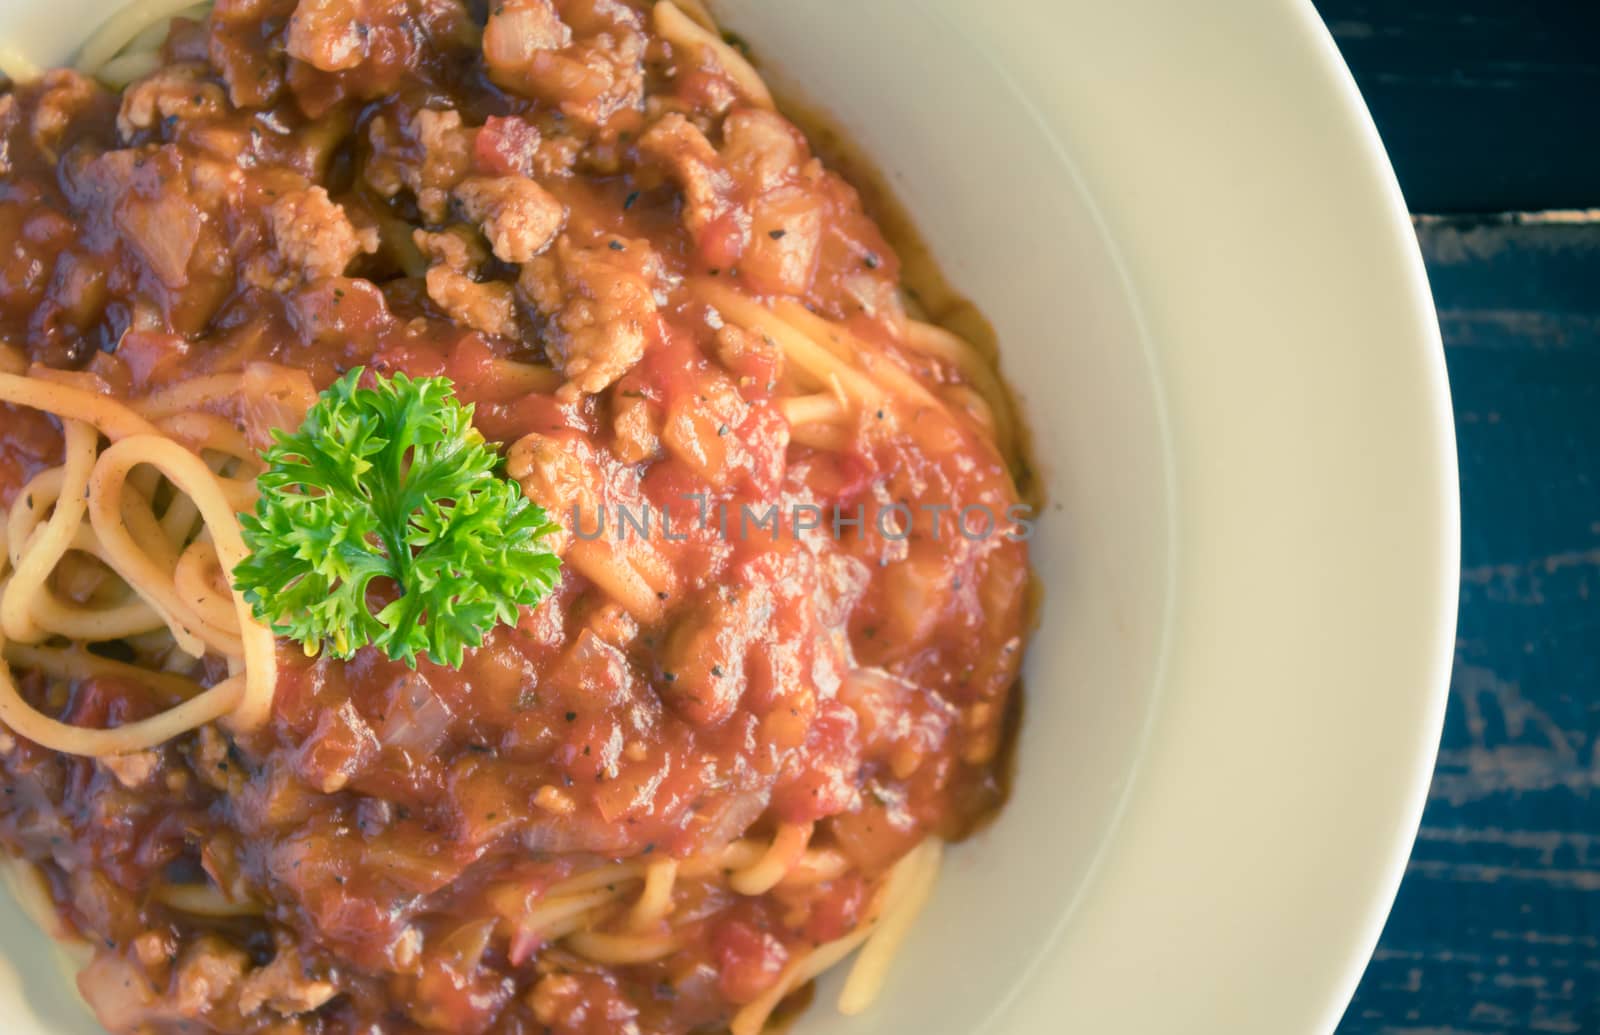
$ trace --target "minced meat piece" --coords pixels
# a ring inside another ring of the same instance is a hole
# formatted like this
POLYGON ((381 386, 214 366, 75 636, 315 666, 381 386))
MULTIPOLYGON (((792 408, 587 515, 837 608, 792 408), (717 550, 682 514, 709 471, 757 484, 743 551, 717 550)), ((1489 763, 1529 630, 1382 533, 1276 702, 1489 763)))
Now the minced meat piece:
POLYGON ((472 177, 456 186, 454 193, 469 218, 480 225, 496 257, 507 263, 525 263, 544 250, 560 230, 566 215, 564 205, 530 178, 514 175, 498 177, 472 177))
MULTIPOLYGON (((331 200, 324 187, 315 186, 281 196, 272 203, 269 214, 272 235, 277 253, 286 268, 298 272, 300 279, 308 281, 341 275, 358 254, 376 252, 378 245, 378 233, 373 227, 358 231, 353 225, 342 207, 331 200)), ((292 285, 294 278, 280 279, 276 285, 281 289, 292 285)))
POLYGON ((118 130, 124 140, 130 140, 138 130, 149 130, 165 119, 188 121, 217 115, 225 110, 226 98, 220 86, 206 80, 206 67, 200 64, 178 64, 163 68, 132 84, 124 92, 117 120, 118 130))
POLYGON ((433 264, 458 272, 465 273, 482 265, 488 258, 487 250, 476 232, 464 226, 455 226, 436 232, 419 229, 413 232, 413 240, 419 252, 433 264))
POLYGON ((99 763, 114 775, 125 788, 133 789, 147 784, 160 766, 160 756, 154 751, 146 750, 119 755, 112 755, 99 759, 99 763))
POLYGON ((639 139, 639 150, 642 158, 655 161, 665 168, 684 192, 684 223, 693 234, 700 235, 710 223, 730 209, 728 196, 732 183, 715 150, 703 132, 681 114, 675 112, 664 115, 639 139))
POLYGON ((69 69, 53 69, 45 73, 42 82, 44 89, 35 109, 32 125, 32 135, 36 148, 53 158, 56 154, 63 135, 70 124, 94 103, 98 88, 89 78, 69 69))
POLYGON ((518 288, 537 310, 551 319, 555 333, 548 342, 557 367, 570 382, 563 391, 592 394, 603 390, 639 361, 646 347, 647 326, 658 310, 654 292, 664 279, 660 261, 647 241, 610 238, 594 245, 579 245, 562 236, 549 253, 524 266, 518 288))
POLYGON ((392 197, 404 187, 412 192, 419 212, 429 224, 442 224, 449 216, 450 191, 471 168, 475 131, 464 126, 460 114, 452 109, 420 109, 409 117, 380 114, 373 117, 367 127, 372 156, 365 165, 364 178, 383 197, 392 197))
POLYGON ((339 990, 329 981, 308 977, 301 957, 291 944, 280 944, 276 954, 270 963, 251 972, 244 980, 239 990, 238 1011, 247 1016, 266 1006, 281 1014, 292 1015, 312 1011, 327 1003, 339 990))
POLYGON ((467 275, 442 265, 434 265, 425 274, 425 284, 430 300, 459 324, 493 336, 516 337, 517 329, 514 290, 511 284, 498 281, 477 282, 467 275))
POLYGON ((557 105, 564 116, 585 125, 598 126, 622 110, 643 108, 645 39, 640 12, 623 3, 565 4, 559 16, 551 0, 505 0, 492 5, 483 36, 483 53, 490 78, 505 89, 557 105))

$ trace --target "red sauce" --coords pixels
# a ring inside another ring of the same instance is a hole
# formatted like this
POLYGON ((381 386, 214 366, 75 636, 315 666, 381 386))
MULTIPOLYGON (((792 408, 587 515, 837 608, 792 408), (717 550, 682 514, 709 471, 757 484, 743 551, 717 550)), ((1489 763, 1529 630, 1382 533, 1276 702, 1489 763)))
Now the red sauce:
MULTIPOLYGON (((450 671, 425 662, 414 672, 370 652, 340 663, 283 644, 271 726, 235 741, 213 727, 163 746, 140 774, 18 743, 1 758, 0 839, 46 873, 63 916, 98 952, 82 988, 113 1031, 639 1033, 713 1031, 771 986, 789 959, 858 925, 888 867, 925 836, 958 837, 999 804, 998 756, 1022 650, 1027 545, 1006 534, 1018 495, 984 428, 960 413, 860 414, 836 449, 794 443, 778 402, 795 390, 780 349, 732 330, 693 292, 690 277, 713 277, 751 296, 792 298, 850 330, 937 395, 961 376, 902 347, 898 259, 848 183, 811 157, 803 136, 782 118, 749 106, 717 67, 652 35, 647 8, 608 0, 494 5, 495 19, 526 12, 554 35, 518 63, 479 50, 483 10, 449 0, 276 2, 220 5, 208 24, 177 23, 163 53, 170 67, 116 95, 65 72, 0 97, 0 361, 82 371, 122 398, 259 362, 301 370, 318 389, 354 365, 452 378, 487 439, 509 445, 540 435, 576 464, 570 493, 539 500, 582 539, 606 504, 604 543, 655 572, 659 612, 641 620, 568 565, 560 590, 450 671), (812 845, 843 852, 850 870, 817 885, 739 897, 718 880, 680 881, 673 909, 681 947, 660 961, 609 967, 513 934, 507 919, 560 879, 606 861, 702 854, 787 824, 816 823, 812 845), (153 887, 208 880, 268 904, 263 916, 203 919, 162 904, 153 887), (504 361, 551 363, 567 383, 551 393, 508 380, 504 361), (655 523, 647 544, 616 542, 619 504, 655 523), (534 183, 537 192, 484 202, 472 179, 534 183), (982 507, 999 523, 981 538, 958 533, 961 507, 982 507), (795 502, 820 508, 822 532, 796 535, 795 502), (295 999, 314 978, 337 990, 309 1009, 295 999), (562 214, 552 234, 530 229, 547 198, 562 214), (900 538, 895 506, 916 516, 900 538), (413 242, 418 227, 450 240, 413 242)), ((136 680, 99 677, 63 686, 19 670, 25 695, 73 722, 105 726, 153 712, 157 699, 136 680)), ((38 414, 0 407, 0 505, 59 454, 58 431, 38 414)), ((243 398, 218 408, 253 433, 264 416, 243 398)), ((122 643, 97 650, 153 663, 122 643)))

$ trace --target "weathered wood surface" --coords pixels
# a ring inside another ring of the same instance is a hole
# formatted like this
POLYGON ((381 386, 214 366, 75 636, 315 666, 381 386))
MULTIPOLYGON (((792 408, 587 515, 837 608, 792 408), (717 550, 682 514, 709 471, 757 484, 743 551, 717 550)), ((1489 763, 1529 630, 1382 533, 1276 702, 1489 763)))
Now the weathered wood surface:
POLYGON ((1600 1032, 1600 464, 1600 225, 1519 224, 1424 220, 1418 228, 1440 313, 1458 428, 1463 510, 1463 575, 1456 663, 1439 763, 1415 854, 1378 950, 1339 1031, 1344 1035, 1480 1035, 1600 1032))
POLYGON ((1600 111, 1600 4, 1592 0, 1314 0, 1349 63, 1394 161, 1402 187, 1414 212, 1478 212, 1590 207, 1600 203, 1600 138, 1594 131, 1600 111))
MULTIPOLYGON (((1487 218, 1421 222, 1419 231, 1441 317, 1457 421, 1463 504, 1463 576, 1456 665, 1438 769, 1413 859, 1381 943, 1340 1029, 1341 1035, 1492 1035, 1600 1032, 1600 481, 1600 224, 1527 223, 1487 218)), ((1600 208, 1600 3, 1595 0, 1315 0, 1367 100, 1413 212, 1482 213, 1600 208)))

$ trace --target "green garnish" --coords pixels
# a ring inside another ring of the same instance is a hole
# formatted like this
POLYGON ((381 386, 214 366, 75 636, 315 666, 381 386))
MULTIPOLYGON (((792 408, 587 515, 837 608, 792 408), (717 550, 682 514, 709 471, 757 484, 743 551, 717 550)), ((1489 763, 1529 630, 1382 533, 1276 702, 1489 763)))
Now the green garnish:
POLYGON ((457 401, 448 378, 373 375, 359 387, 363 371, 357 367, 323 392, 296 433, 275 432, 254 515, 241 515, 242 536, 252 553, 233 570, 237 588, 276 634, 298 640, 310 655, 325 647, 336 658, 348 658, 368 643, 415 669, 419 655, 459 668, 466 647, 478 647, 495 623, 513 624, 519 607, 536 605, 558 583, 560 562, 542 540, 558 527, 500 471, 500 459, 471 424, 472 408, 457 401), (386 603, 374 614, 368 591, 386 603))

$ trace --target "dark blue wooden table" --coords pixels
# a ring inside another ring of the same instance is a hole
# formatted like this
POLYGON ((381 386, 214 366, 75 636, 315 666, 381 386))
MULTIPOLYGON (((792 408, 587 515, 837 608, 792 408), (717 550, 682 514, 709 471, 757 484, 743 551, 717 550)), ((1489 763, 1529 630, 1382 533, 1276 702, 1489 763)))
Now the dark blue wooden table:
POLYGON ((1462 483, 1463 573, 1456 661, 1439 763, 1413 858, 1378 949, 1339 1030, 1341 1034, 1498 1035, 1502 1033, 1600 1033, 1600 469, 1600 214, 1531 212, 1600 209, 1600 3, 1555 3, 1548 0, 1320 0, 1319 5, 1364 91, 1413 210, 1438 305, 1456 414, 1462 483))

